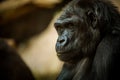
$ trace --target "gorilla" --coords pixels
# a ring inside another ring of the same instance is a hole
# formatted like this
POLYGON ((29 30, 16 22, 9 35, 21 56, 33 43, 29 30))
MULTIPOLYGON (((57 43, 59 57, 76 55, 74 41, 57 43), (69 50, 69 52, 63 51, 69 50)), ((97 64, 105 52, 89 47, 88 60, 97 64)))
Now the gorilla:
POLYGON ((54 24, 56 30, 58 34, 58 38, 56 44, 56 49, 57 55, 60 60, 64 62, 63 68, 62 69, 57 79, 58 80, 120 80, 119 74, 120 70, 120 21, 120 14, 117 8, 111 1, 107 0, 73 0, 64 8, 62 13, 61 15, 54 24))

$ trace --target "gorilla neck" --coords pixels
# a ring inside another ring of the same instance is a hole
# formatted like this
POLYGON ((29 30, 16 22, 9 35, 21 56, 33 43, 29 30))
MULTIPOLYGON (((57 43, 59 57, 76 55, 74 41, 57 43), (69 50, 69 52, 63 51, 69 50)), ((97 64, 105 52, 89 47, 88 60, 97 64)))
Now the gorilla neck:
MULTIPOLYGON (((64 73, 71 76, 72 78, 70 80, 72 79, 73 80, 80 80, 84 78, 85 76, 83 75, 87 75, 91 69, 92 63, 92 59, 86 58, 81 59, 78 63, 73 64, 67 63, 63 64, 66 65, 66 68, 71 71, 68 73, 70 74, 64 73)), ((66 79, 68 80, 70 79, 66 79)))
POLYGON ((83 77, 89 70, 91 64, 89 63, 91 63, 90 59, 86 58, 84 59, 82 59, 77 65, 76 69, 76 73, 74 77, 73 76, 73 80, 77 80, 77 79, 81 80, 83 77))

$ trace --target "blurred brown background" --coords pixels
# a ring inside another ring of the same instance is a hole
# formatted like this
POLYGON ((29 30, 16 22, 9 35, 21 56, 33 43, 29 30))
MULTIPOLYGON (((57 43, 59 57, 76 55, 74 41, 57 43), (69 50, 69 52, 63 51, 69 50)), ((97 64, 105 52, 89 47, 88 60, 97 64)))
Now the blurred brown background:
MULTIPOLYGON (((56 55, 55 48, 55 43, 57 38, 57 34, 54 28, 53 24, 59 15, 59 13, 64 6, 65 5, 72 0, 0 0, 0 38, 4 38, 8 40, 8 43, 18 51, 21 57, 29 67, 32 72, 37 80, 55 80, 55 79, 59 72, 61 68, 62 64, 63 63, 59 61, 56 55)), ((120 6, 120 0, 113 0, 114 3, 118 6, 120 6)))

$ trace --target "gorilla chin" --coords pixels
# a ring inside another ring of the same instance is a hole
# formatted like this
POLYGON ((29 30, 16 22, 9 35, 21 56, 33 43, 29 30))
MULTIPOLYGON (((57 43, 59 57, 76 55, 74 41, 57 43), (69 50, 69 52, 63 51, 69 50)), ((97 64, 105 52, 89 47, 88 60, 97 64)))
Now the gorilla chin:
POLYGON ((67 62, 67 61, 71 60, 71 57, 70 57, 72 53, 71 52, 67 50, 68 51, 60 49, 58 51, 58 47, 56 50, 58 58, 63 61, 67 62))
POLYGON ((63 54, 57 53, 58 58, 62 61, 67 62, 71 60, 71 57, 69 55, 71 54, 67 53, 63 54))

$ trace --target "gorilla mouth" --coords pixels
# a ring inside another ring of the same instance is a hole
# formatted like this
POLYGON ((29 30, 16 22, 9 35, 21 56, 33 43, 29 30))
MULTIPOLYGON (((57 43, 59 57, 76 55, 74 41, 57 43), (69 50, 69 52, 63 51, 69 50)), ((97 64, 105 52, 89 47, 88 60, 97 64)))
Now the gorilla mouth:
POLYGON ((69 48, 68 50, 67 46, 56 46, 56 50, 57 54, 61 55, 59 54, 65 54, 69 52, 69 48))
POLYGON ((66 50, 57 50, 57 53, 58 55, 65 54, 68 52, 66 50))
POLYGON ((65 47, 60 46, 58 47, 57 45, 56 50, 57 54, 59 55, 66 54, 70 52, 70 49, 67 48, 67 45, 66 47, 64 46, 65 47))
POLYGON ((71 53, 63 52, 61 53, 57 53, 58 58, 63 61, 67 62, 70 61, 72 56, 71 57, 71 53))
POLYGON ((57 52, 57 55, 58 57, 62 61, 68 62, 68 61, 75 60, 75 59, 73 59, 76 55, 74 54, 76 51, 73 50, 73 47, 72 46, 70 46, 71 44, 68 44, 63 46, 62 45, 56 44, 56 52, 57 52), (74 51, 74 52, 73 52, 74 51))
POLYGON ((72 53, 67 49, 66 50, 64 46, 64 49, 62 48, 58 50, 59 49, 56 50, 58 58, 63 61, 67 61, 69 59, 67 58, 71 58, 68 56, 72 53))
POLYGON ((81 59, 81 56, 78 54, 75 55, 74 53, 70 51, 66 51, 66 52, 61 51, 60 53, 57 53, 58 58, 62 61, 66 62, 70 62, 70 63, 78 60, 79 59, 81 59), (79 57, 80 58, 78 58, 78 57, 79 57))

